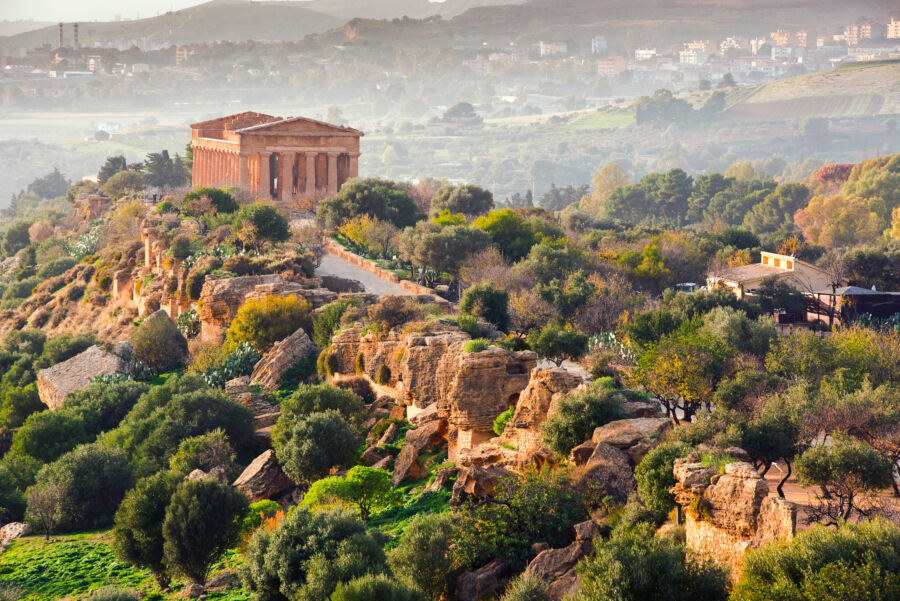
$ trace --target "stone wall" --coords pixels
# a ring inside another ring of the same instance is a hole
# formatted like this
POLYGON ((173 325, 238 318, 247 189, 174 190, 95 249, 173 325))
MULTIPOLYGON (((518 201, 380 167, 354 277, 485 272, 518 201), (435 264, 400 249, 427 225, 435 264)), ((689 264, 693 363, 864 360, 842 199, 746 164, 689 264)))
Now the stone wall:
POLYGON ((327 244, 327 248, 329 252, 347 261, 352 263, 386 281, 397 284, 409 292, 421 295, 433 295, 436 302, 443 303, 448 303, 445 299, 437 295, 437 292, 433 289, 408 280, 402 280, 394 273, 381 267, 376 263, 351 252, 335 240, 329 240, 327 244))

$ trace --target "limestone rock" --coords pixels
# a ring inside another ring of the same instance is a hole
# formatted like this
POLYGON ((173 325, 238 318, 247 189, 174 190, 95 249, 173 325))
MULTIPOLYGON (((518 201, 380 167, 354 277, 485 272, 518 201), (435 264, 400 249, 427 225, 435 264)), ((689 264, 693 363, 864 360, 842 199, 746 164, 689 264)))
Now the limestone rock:
POLYGON ((751 464, 740 462, 726 465, 726 473, 706 489, 704 495, 712 505, 712 521, 744 537, 752 537, 756 530, 757 518, 762 502, 768 496, 768 484, 751 464))
POLYGON ((659 404, 655 402, 631 400, 626 400, 623 404, 624 411, 629 415, 634 417, 653 418, 662 416, 662 412, 659 404))
POLYGON ((423 424, 412 430, 407 431, 405 440, 405 444, 413 446, 416 450, 420 454, 431 450, 443 442, 447 427, 447 421, 438 419, 423 424))
POLYGON ((185 586, 179 594, 179 598, 187 599, 200 597, 204 592, 204 586, 196 583, 190 583, 185 586))
POLYGON ((757 519, 757 529, 753 539, 753 546, 757 548, 781 540, 792 541, 796 533, 797 509, 796 505, 786 500, 776 496, 768 496, 762 501, 757 519))
POLYGON ((575 593, 578 589, 577 575, 574 568, 578 562, 593 551, 593 543, 589 541, 575 541, 569 546, 559 549, 549 549, 541 552, 529 563, 524 574, 540 577, 547 585, 548 598, 554 601, 560 601, 566 595, 575 593))
POLYGON ((516 455, 515 451, 503 447, 496 442, 496 438, 472 448, 459 450, 457 457, 457 464, 463 467, 497 465, 509 465, 517 463, 515 459, 516 455))
POLYGON ((514 415, 507 424, 501 437, 502 441, 516 448, 516 458, 521 462, 527 462, 530 456, 543 448, 541 430, 542 425, 555 409, 557 401, 584 382, 582 378, 561 368, 541 368, 532 369, 527 385, 517 399, 514 415))
POLYGON ((93 378, 101 375, 130 374, 133 366, 133 348, 130 342, 123 341, 116 344, 111 351, 106 351, 95 345, 67 360, 45 369, 39 371, 37 379, 39 397, 52 411, 62 406, 68 394, 88 387, 93 378))
POLYGON ((483 499, 494 494, 495 489, 501 478, 510 476, 511 472, 496 466, 472 466, 459 472, 453 488, 450 505, 455 506, 470 498, 483 499))
POLYGON ((636 483, 631 465, 627 454, 617 448, 605 443, 598 443, 588 461, 581 469, 579 480, 581 484, 588 486, 595 492, 601 496, 610 495, 619 503, 625 503, 630 495, 636 488, 636 483))
POLYGON ((458 468, 452 467, 445 467, 439 469, 435 477, 435 480, 426 488, 424 492, 435 492, 446 487, 452 474, 456 472, 458 468))
POLYGON ((366 466, 371 466, 381 461, 384 457, 381 453, 380 454, 374 446, 372 447, 368 447, 363 453, 361 457, 361 463, 366 466))
POLYGON ((395 487, 407 479, 414 481, 420 480, 426 476, 428 472, 418 455, 414 447, 405 444, 402 448, 400 455, 396 458, 392 478, 392 483, 395 487))
POLYGON ((253 460, 232 485, 241 490, 248 498, 252 502, 268 499, 272 499, 294 487, 294 483, 284 473, 277 463, 273 450, 269 449, 253 460))
POLYGON ((585 464, 593 453, 596 447, 596 443, 591 440, 589 440, 573 448, 570 453, 569 459, 578 466, 585 464))
POLYGON ((395 422, 390 424, 383 434, 375 444, 374 446, 378 447, 386 445, 392 442, 396 437, 399 430, 399 424, 395 422))
POLYGON ((630 419, 616 420, 595 429, 591 439, 595 444, 602 443, 608 444, 626 452, 628 456, 632 466, 636 466, 648 452, 657 446, 661 440, 663 434, 673 427, 671 421, 665 418, 636 418, 630 419))
POLYGON ((438 419, 437 408, 437 404, 432 404, 410 416, 409 420, 411 424, 417 427, 431 421, 438 419))
POLYGON ((221 572, 208 580, 205 588, 207 592, 222 592, 237 589, 241 587, 241 582, 239 577, 235 572, 226 570, 226 571, 221 572))
POLYGON ((281 386, 283 376, 290 368, 311 355, 319 354, 319 349, 302 328, 284 339, 275 343, 267 355, 257 363, 250 378, 250 382, 268 391, 273 392, 281 386))
POLYGON ((509 571, 509 565, 505 560, 496 559, 476 571, 461 574, 457 580, 457 598, 461 601, 478 601, 483 599, 489 594, 496 590, 506 581, 509 571))
POLYGON ((238 400, 244 395, 249 393, 249 387, 250 379, 248 375, 236 378, 226 381, 224 391, 227 396, 234 400, 238 400))
POLYGON ((394 455, 388 455, 386 456, 370 466, 374 469, 382 469, 388 471, 390 470, 395 461, 394 455))
POLYGON ((22 522, 10 522, 1 527, 0 528, 0 546, 6 545, 13 540, 29 534, 32 532, 31 526, 22 522))

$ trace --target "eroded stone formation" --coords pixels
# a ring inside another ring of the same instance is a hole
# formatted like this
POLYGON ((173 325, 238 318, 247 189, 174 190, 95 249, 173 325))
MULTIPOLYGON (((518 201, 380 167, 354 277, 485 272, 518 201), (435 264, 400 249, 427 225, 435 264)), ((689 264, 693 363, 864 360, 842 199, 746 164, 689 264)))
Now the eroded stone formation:
POLYGON ((92 379, 98 376, 131 373, 133 366, 133 348, 130 342, 123 341, 113 345, 112 349, 106 350, 94 345, 76 356, 38 372, 37 379, 39 397, 52 411, 62 406, 68 394, 88 387, 92 379))
POLYGON ((721 475, 715 470, 696 463, 679 460, 674 465, 675 486, 672 491, 678 504, 684 508, 686 543, 689 548, 706 553, 716 561, 730 568, 733 578, 737 578, 745 551, 751 547, 756 548, 780 539, 792 540, 796 531, 796 505, 778 497, 770 496, 768 484, 751 464, 744 462, 731 463, 725 466, 725 473, 721 475))

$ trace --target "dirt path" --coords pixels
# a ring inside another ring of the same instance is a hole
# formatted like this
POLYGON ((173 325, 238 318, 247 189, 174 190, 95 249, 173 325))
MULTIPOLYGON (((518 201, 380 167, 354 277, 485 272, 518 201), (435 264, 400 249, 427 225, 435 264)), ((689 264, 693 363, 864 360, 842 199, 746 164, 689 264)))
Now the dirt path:
POLYGON ((413 294, 397 284, 384 280, 354 264, 328 252, 322 259, 320 265, 316 271, 316 275, 330 275, 359 281, 364 287, 366 292, 383 295, 411 295, 413 294))

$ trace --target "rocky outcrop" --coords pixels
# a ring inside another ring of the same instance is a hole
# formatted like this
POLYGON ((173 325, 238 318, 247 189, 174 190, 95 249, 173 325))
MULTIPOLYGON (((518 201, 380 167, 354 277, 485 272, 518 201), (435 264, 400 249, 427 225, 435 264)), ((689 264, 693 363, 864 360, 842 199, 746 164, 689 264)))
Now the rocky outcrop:
POLYGON ((269 449, 254 459, 251 463, 234 482, 233 486, 243 492, 251 502, 277 498, 295 486, 295 485, 280 468, 275 457, 273 449, 269 449))
POLYGON ((586 521, 575 525, 576 539, 573 543, 566 547, 558 549, 547 549, 538 553, 525 570, 526 575, 540 577, 548 586, 548 596, 553 601, 560 601, 566 595, 574 595, 579 589, 575 566, 582 559, 593 552, 593 539, 600 534, 600 528, 592 521, 586 521))
POLYGON ((32 529, 28 524, 21 522, 10 522, 1 527, 0 528, 0 551, 2 551, 8 544, 14 540, 31 533, 32 529))
POLYGON ((555 411, 557 401, 584 382, 580 377, 561 368, 535 368, 531 371, 528 383, 518 398, 513 416, 507 424, 501 438, 502 442, 516 449, 515 458, 521 463, 527 463, 534 454, 545 450, 542 444, 541 425, 555 411))
POLYGON ((685 531, 686 543, 689 548, 706 552, 715 560, 731 569, 733 579, 738 577, 743 555, 747 548, 756 547, 779 539, 792 540, 796 530, 796 506, 778 497, 770 497, 768 484, 751 464, 742 461, 725 465, 725 473, 721 475, 699 463, 691 463, 679 460, 674 465, 675 486, 672 490, 677 503, 685 509, 685 531))
POLYGON ((92 379, 98 376, 118 374, 130 374, 133 367, 133 348, 130 342, 124 341, 115 344, 111 350, 107 351, 95 345, 65 361, 39 371, 37 379, 39 397, 52 411, 62 406, 68 394, 88 387, 92 379))
POLYGON ((604 443, 597 443, 591 455, 585 464, 576 473, 580 485, 588 489, 599 498, 609 495, 613 497, 617 503, 624 504, 631 493, 635 491, 636 485, 633 469, 628 456, 625 452, 611 445, 604 443))
POLYGON ((395 462, 392 477, 392 483, 395 487, 406 480, 417 481, 427 476, 428 471, 422 462, 415 448, 410 445, 405 444, 395 462))
POLYGON ((458 578, 456 591, 459 601, 479 601, 486 598, 489 594, 500 588, 508 579, 510 568, 509 564, 504 560, 496 559, 476 571, 461 574, 458 578))
POLYGON ((273 392, 281 386, 283 376, 290 368, 311 355, 319 354, 319 349, 302 328, 301 328, 287 338, 275 343, 267 355, 257 363, 250 378, 250 383, 259 386, 264 389, 273 392))
POLYGON ((637 466, 646 454, 660 443, 664 433, 672 428, 672 422, 665 418, 651 418, 644 417, 630 419, 616 420, 595 429, 590 440, 573 449, 570 457, 578 466, 589 460, 592 449, 601 443, 614 447, 626 453, 632 466, 637 466))
POLYGON ((278 274, 261 275, 219 279, 208 275, 201 290, 198 309, 201 325, 201 336, 206 341, 219 341, 240 307, 249 299, 270 296, 284 296, 295 295, 308 301, 315 307, 323 306, 336 298, 338 294, 323 288, 310 289, 299 283, 285 280, 278 274))
POLYGON ((419 454, 427 452, 433 449, 443 443, 446 435, 447 423, 445 420, 437 419, 423 424, 412 430, 407 431, 405 438, 405 444, 414 447, 419 454))
POLYGON ((513 475, 508 471, 498 466, 472 466, 459 472, 453 488, 450 502, 450 506, 457 506, 469 499, 480 500, 494 495, 496 487, 501 479, 513 475))

